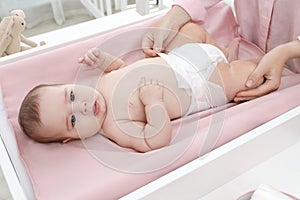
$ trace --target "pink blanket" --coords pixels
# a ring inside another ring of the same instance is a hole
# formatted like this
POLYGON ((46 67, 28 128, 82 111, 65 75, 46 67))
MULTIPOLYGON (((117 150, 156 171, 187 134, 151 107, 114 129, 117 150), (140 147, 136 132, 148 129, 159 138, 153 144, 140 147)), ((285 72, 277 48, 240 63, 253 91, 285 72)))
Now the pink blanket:
MULTIPOLYGON (((0 80, 9 121, 13 127, 21 156, 32 184, 36 198, 43 200, 63 199, 67 200, 96 199, 116 199, 152 181, 227 142, 243 134, 285 112, 299 105, 300 93, 300 75, 292 73, 283 78, 281 89, 266 96, 239 105, 229 104, 222 108, 209 110, 173 122, 174 128, 174 138, 171 145, 165 148, 144 154, 137 153, 119 147, 99 135, 84 141, 77 141, 64 144, 57 143, 45 144, 36 143, 25 136, 20 129, 17 122, 18 109, 25 94, 34 86, 41 83, 72 83, 76 81, 93 79, 97 78, 98 73, 82 74, 77 63, 77 58, 81 56, 91 47, 99 46, 104 50, 123 57, 129 62, 142 57, 140 49, 142 37, 150 23, 157 19, 153 19, 112 31, 44 53, 1 66, 0 71, 0 80)), ((208 17, 205 24, 209 30, 222 45, 226 45, 234 37, 238 35, 237 26, 230 8, 224 3, 220 2, 209 8, 207 13, 208 17)), ((262 50, 243 39, 240 49, 240 58, 249 58, 262 55, 262 50)))

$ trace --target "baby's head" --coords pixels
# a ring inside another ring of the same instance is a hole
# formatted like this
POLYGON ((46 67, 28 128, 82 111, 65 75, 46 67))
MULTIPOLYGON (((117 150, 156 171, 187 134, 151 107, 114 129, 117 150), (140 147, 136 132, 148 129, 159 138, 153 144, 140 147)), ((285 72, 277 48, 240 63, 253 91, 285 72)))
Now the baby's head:
POLYGON ((93 88, 86 86, 74 85, 70 84, 68 85, 40 85, 34 88, 27 94, 22 103, 19 113, 18 119, 22 130, 26 134, 31 138, 39 142, 50 142, 59 141, 66 142, 72 139, 86 138, 94 135, 100 130, 106 115, 106 105, 103 95, 93 88))

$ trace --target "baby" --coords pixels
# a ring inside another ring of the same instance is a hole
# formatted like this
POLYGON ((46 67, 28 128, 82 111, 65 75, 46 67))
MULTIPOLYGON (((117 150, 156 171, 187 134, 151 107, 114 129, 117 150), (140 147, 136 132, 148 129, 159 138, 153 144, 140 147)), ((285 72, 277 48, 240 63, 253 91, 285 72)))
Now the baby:
POLYGON ((227 60, 235 57, 238 41, 233 41, 227 49, 220 48, 211 38, 204 28, 188 22, 169 44, 165 53, 161 53, 158 57, 143 59, 126 66, 123 61, 103 52, 96 48, 89 50, 84 57, 79 59, 79 63, 85 63, 87 69, 99 68, 104 71, 95 88, 79 85, 41 85, 36 87, 29 92, 22 103, 19 114, 19 122, 22 129, 28 136, 37 141, 42 142, 62 141, 64 143, 74 139, 82 139, 90 137, 99 132, 122 147, 132 148, 140 152, 146 152, 166 146, 170 143, 172 134, 171 120, 203 110, 222 105, 232 101, 238 91, 246 89, 244 85, 249 74, 253 71, 257 64, 256 62, 236 60, 229 64, 227 60))

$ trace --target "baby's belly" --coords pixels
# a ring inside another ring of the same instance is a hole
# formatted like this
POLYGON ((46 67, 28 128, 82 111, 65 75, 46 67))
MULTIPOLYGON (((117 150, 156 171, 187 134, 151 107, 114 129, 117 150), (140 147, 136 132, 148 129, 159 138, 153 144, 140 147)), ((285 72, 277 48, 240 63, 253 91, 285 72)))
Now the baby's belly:
POLYGON ((191 99, 184 89, 178 88, 177 80, 173 71, 163 60, 155 59, 154 58, 153 62, 138 62, 134 64, 117 71, 115 72, 119 74, 115 77, 117 81, 114 83, 115 87, 113 97, 112 106, 119 107, 122 111, 121 107, 126 106, 128 107, 127 113, 121 113, 118 115, 125 115, 121 117, 129 116, 133 120, 141 120, 145 121, 144 105, 142 103, 139 96, 139 87, 144 84, 144 82, 160 83, 163 87, 163 98, 166 108, 171 119, 179 118, 185 114, 188 110, 190 106, 191 99), (120 99, 117 101, 113 100, 120 99))

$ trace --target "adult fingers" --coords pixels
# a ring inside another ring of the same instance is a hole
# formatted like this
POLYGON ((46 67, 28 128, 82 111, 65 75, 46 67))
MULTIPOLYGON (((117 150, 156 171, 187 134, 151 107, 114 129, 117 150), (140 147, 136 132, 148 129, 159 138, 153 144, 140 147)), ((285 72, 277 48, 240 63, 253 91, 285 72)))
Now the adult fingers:
POLYGON ((261 85, 254 89, 251 89, 239 92, 234 99, 235 102, 245 101, 247 100, 251 100, 258 97, 265 95, 277 89, 278 89, 278 84, 273 80, 266 80, 264 84, 261 85))
POLYGON ((153 50, 154 42, 154 38, 152 33, 147 33, 144 37, 142 41, 142 47, 143 51, 147 58, 148 57, 155 57, 157 55, 155 51, 153 50))
POLYGON ((162 35, 160 34, 159 33, 156 37, 154 36, 153 40, 154 38, 153 50, 157 53, 161 53, 163 50, 163 45, 164 39, 162 35))
POLYGON ((147 56, 152 57, 157 56, 157 53, 161 53, 163 51, 163 47, 164 39, 165 41, 164 35, 162 30, 155 30, 155 32, 148 33, 144 36, 142 44, 142 47, 144 52, 147 56))
POLYGON ((237 103, 241 103, 242 102, 251 100, 257 98, 255 97, 235 97, 233 101, 237 103))
POLYGON ((266 73, 264 69, 262 68, 257 67, 249 76, 246 82, 246 86, 249 88, 252 88, 256 86, 259 80, 263 79, 263 78, 265 74, 266 73))

